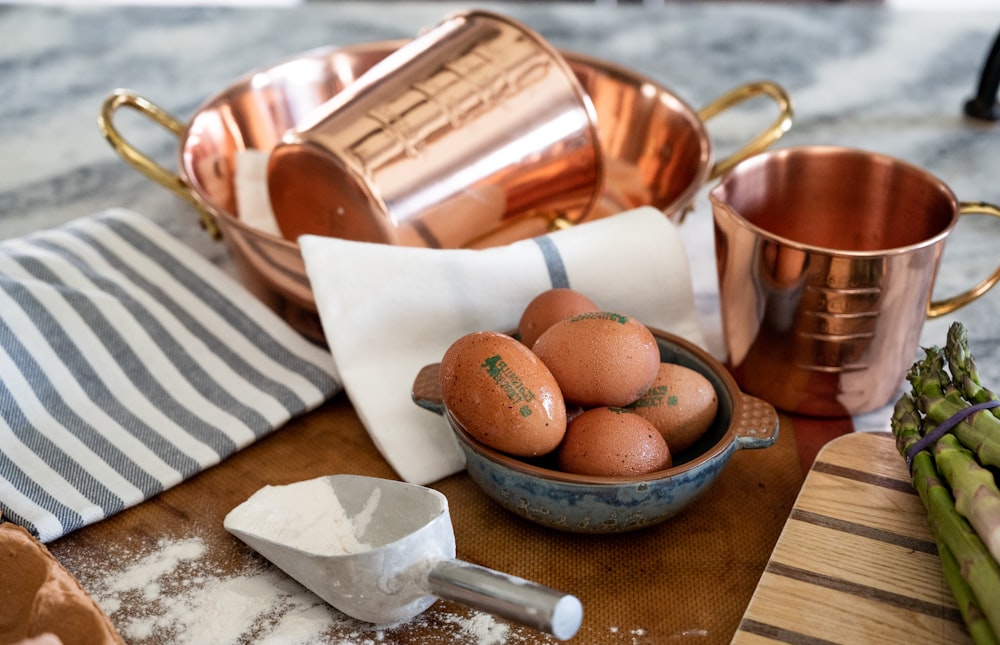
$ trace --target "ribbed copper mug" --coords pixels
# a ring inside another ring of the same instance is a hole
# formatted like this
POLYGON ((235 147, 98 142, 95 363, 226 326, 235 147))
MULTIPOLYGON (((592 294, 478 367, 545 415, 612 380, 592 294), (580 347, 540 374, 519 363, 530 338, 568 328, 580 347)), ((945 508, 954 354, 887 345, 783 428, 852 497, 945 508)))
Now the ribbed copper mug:
POLYGON ((873 410, 891 402, 914 360, 924 320, 954 311, 982 295, 1000 279, 1000 268, 973 288, 940 302, 930 299, 945 243, 962 214, 984 214, 1000 217, 1000 209, 991 204, 959 202, 946 184, 923 169, 886 155, 845 147, 799 146, 765 152, 739 163, 709 194, 713 209, 721 310, 728 365, 743 390, 789 412, 823 417, 853 415, 873 410))
POLYGON ((307 233, 365 241, 443 248, 488 244, 487 237, 515 225, 521 238, 546 232, 550 223, 578 221, 587 215, 603 189, 603 164, 593 104, 566 60, 539 36, 514 20, 481 10, 455 13, 387 56, 320 107, 305 122, 286 134, 272 153, 266 177, 274 214, 283 235, 290 240, 307 233))

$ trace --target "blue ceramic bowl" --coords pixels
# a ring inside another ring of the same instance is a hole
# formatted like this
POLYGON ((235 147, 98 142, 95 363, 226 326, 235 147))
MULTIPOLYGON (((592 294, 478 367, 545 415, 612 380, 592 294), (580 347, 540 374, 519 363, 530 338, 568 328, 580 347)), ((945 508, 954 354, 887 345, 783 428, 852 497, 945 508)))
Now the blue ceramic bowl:
POLYGON ((658 342, 662 361, 680 364, 702 373, 715 387, 719 402, 718 412, 712 425, 698 442, 686 451, 675 456, 672 468, 642 475, 625 477, 595 477, 561 472, 548 466, 545 460, 527 461, 498 452, 474 439, 444 407, 436 387, 437 366, 429 366, 422 371, 414 387, 414 400, 420 406, 445 415, 466 457, 468 475, 487 495, 509 511, 549 528, 578 533, 603 534, 631 531, 659 523, 681 512, 705 492, 717 478, 735 451, 769 447, 776 441, 778 433, 778 415, 771 404, 741 392, 732 376, 714 357, 690 342, 662 331, 651 329, 658 342))

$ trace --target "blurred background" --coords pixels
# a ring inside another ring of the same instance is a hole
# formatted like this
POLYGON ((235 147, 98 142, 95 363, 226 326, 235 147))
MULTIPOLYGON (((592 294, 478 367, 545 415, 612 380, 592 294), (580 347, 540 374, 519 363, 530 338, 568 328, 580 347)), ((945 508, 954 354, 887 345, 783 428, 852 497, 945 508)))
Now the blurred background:
MULTIPOLYGON (((863 4, 882 5, 893 9, 931 11, 971 11, 997 9, 1000 5, 1000 0, 493 0, 503 2, 526 4, 545 2, 609 5, 645 5, 692 4, 702 2, 760 4, 863 4)), ((80 5, 110 4, 121 5, 140 5, 185 6, 195 5, 214 6, 249 6, 272 7, 289 6, 308 3, 335 3, 340 0, 102 0, 96 3, 92 0, 0 0, 0 4, 80 5)), ((407 0, 373 0, 377 2, 394 2, 407 0)))
MULTIPOLYGON (((701 2, 724 3, 767 4, 864 4, 883 5, 891 8, 905 10, 927 10, 931 11, 982 10, 997 9, 1000 4, 1000 0, 492 0, 496 1, 523 4, 547 2, 610 5, 645 5, 692 4, 701 2)), ((201 5, 210 6, 252 6, 271 7, 288 6, 309 3, 334 3, 340 0, 102 0, 98 3, 91 0, 0 0, 0 4, 81 5, 111 4, 120 5, 146 5, 179 6, 201 5)), ((373 0, 377 2, 394 2, 407 0, 373 0)))

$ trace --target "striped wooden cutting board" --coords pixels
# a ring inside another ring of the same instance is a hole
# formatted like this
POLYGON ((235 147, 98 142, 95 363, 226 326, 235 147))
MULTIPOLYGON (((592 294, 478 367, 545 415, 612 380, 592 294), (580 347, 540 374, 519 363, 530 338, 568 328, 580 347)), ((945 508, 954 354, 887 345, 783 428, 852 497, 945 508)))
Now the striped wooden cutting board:
POLYGON ((869 643, 971 643, 949 589, 942 578, 940 562, 922 503, 912 487, 902 459, 895 448, 893 436, 887 433, 855 433, 835 439, 822 449, 812 467, 736 633, 733 643, 840 643, 858 645, 869 643))

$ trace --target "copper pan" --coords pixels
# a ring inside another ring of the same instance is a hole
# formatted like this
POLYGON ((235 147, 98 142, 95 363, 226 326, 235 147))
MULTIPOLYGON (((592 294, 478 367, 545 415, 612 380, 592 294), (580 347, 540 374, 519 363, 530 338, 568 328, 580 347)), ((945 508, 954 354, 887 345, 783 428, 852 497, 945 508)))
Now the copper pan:
MULTIPOLYGON (((383 41, 345 47, 314 50, 284 62, 249 73, 201 105, 186 125, 152 102, 128 90, 114 90, 103 103, 98 123, 105 137, 120 156, 146 176, 191 202, 200 213, 202 225, 214 236, 222 236, 247 286, 307 337, 322 343, 323 336, 298 243, 256 229, 240 221, 235 206, 235 156, 243 149, 271 150, 288 129, 406 41, 383 41), (176 135, 180 141, 177 173, 165 168, 127 142, 112 123, 116 112, 123 107, 134 109, 176 135)), ((618 66, 580 54, 562 52, 591 98, 597 113, 599 137, 606 164, 605 188, 588 219, 594 219, 642 205, 654 205, 678 223, 690 209, 698 189, 744 159, 769 147, 790 128, 792 117, 792 104, 785 90, 772 82, 757 82, 734 88, 697 112, 659 83, 618 66), (731 155, 716 162, 704 122, 732 107, 758 95, 775 100, 780 113, 772 124, 731 155)), ((531 230, 511 230, 509 239, 494 239, 495 244, 539 233, 531 230)))

